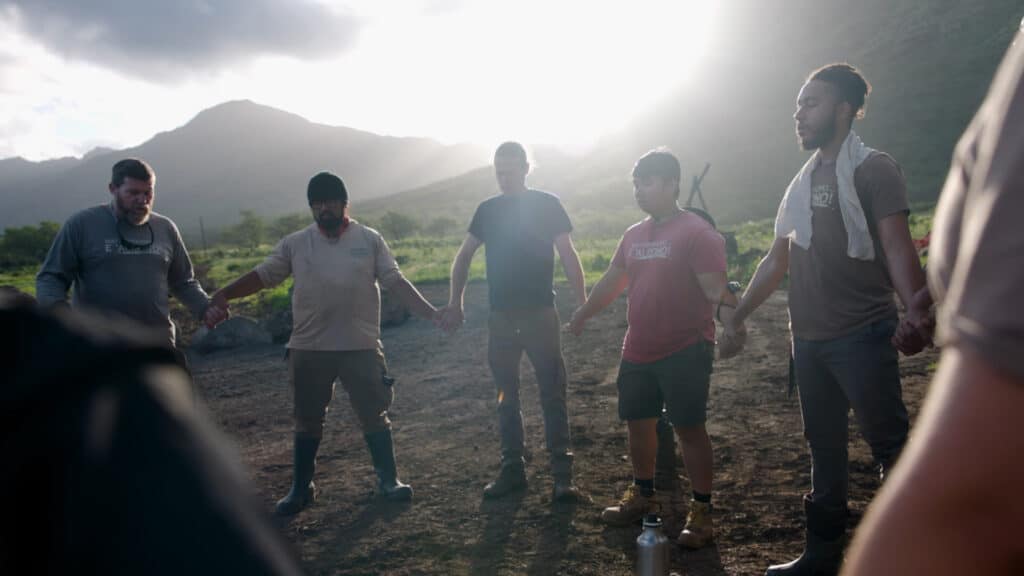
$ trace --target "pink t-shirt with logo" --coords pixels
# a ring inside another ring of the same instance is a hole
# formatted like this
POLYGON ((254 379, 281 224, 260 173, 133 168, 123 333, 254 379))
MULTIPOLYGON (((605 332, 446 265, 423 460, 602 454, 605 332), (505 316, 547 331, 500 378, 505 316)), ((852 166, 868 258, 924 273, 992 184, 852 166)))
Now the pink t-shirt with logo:
POLYGON ((630 227, 623 236, 613 259, 613 265, 625 269, 629 278, 628 295, 628 326, 624 341, 622 356, 624 360, 637 363, 648 363, 667 357, 702 340, 714 341, 715 333, 712 303, 707 300, 695 275, 726 271, 725 239, 705 220, 693 213, 682 212, 659 224, 648 218, 630 227))

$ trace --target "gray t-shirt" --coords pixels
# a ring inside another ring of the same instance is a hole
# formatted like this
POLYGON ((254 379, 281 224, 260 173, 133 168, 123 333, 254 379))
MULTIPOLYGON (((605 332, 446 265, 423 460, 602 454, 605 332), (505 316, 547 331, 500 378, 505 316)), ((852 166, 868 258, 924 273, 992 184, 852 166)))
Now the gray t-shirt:
POLYGON ((938 305, 938 341, 944 345, 965 346, 1000 369, 1024 380, 1024 309, 1019 304, 1021 288, 1024 284, 1024 90, 1024 37, 1018 36, 1018 42, 1008 53, 996 76, 988 96, 958 145, 954 157, 954 161, 936 211, 929 257, 929 283, 938 305))
POLYGON ((171 220, 154 212, 146 225, 135 227, 123 221, 119 224, 110 205, 100 205, 79 212, 68 219, 60 230, 36 279, 36 296, 41 306, 45 307, 68 301, 68 290, 73 286, 73 305, 126 316, 142 324, 165 332, 171 345, 175 342, 174 328, 169 316, 169 293, 173 293, 197 318, 201 317, 209 301, 207 296, 194 277, 193 267, 178 230, 171 220))

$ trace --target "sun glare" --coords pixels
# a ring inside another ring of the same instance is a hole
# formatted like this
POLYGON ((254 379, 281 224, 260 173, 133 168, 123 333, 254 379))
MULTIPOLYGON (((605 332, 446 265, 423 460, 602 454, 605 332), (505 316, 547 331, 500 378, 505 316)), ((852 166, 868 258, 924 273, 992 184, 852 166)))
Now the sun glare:
POLYGON ((490 142, 509 138, 582 150, 604 133, 613 131, 687 80, 705 49, 714 20, 714 6, 707 2, 639 0, 629 3, 524 0, 516 3, 467 3, 455 9, 410 17, 397 10, 377 12, 361 33, 356 50, 331 63, 264 62, 262 89, 266 101, 324 123, 347 125, 389 134, 430 136, 448 142, 463 141, 490 142))
POLYGON ((334 58, 308 60, 257 54, 219 70, 183 72, 180 78, 122 76, 82 60, 50 54, 33 41, 14 34, 0 34, 0 125, 11 136, 0 139, 0 156, 19 154, 39 158, 83 152, 96 143, 119 147, 138 144, 159 131, 174 129, 205 108, 233 99, 250 99, 329 125, 348 126, 380 134, 429 137, 450 143, 468 141, 486 144, 508 139, 581 151, 604 134, 616 130, 692 77, 709 42, 718 11, 713 2, 638 0, 628 3, 573 0, 520 0, 516 2, 439 0, 319 0, 358 15, 360 27, 351 49, 334 58))

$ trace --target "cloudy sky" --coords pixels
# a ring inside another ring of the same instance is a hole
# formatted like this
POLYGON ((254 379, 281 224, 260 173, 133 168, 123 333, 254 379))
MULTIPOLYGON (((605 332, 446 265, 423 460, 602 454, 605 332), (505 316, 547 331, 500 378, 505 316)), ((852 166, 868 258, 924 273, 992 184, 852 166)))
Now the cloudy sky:
POLYGON ((429 136, 445 142, 472 141, 487 144, 510 138, 579 150, 688 81, 695 84, 696 66, 718 19, 713 3, 688 0, 611 2, 563 0, 0 0, 0 158, 22 156, 33 160, 82 154, 96 146, 125 147, 139 144, 158 132, 181 126, 201 110, 227 100, 248 99, 293 112, 314 121, 394 135, 429 136))

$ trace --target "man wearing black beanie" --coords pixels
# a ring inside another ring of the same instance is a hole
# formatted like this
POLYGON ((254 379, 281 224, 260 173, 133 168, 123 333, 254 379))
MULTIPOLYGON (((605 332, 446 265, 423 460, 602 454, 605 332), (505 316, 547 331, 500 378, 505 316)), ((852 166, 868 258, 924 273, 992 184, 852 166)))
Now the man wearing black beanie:
POLYGON ((241 298, 280 283, 290 275, 294 278, 293 329, 288 345, 290 378, 294 394, 295 439, 294 444, 294 475, 291 491, 277 503, 277 515, 295 515, 315 499, 314 473, 316 456, 329 403, 333 396, 335 381, 339 379, 361 424, 379 482, 379 494, 391 500, 410 500, 413 489, 398 479, 388 410, 394 395, 380 341, 380 286, 384 287, 418 316, 436 321, 438 312, 402 274, 383 237, 376 231, 348 217, 348 194, 342 179, 330 172, 321 172, 312 177, 307 188, 307 199, 316 223, 283 238, 262 264, 213 295, 213 303, 226 308, 228 300, 241 298))

